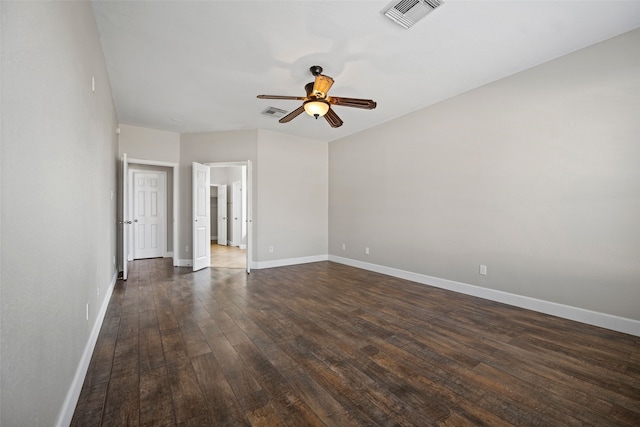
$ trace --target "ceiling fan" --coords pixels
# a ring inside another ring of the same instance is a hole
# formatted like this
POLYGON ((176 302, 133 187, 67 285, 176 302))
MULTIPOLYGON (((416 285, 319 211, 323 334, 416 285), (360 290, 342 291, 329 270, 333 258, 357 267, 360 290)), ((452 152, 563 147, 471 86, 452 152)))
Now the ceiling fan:
POLYGON ((316 119, 321 116, 325 118, 331 127, 336 128, 341 126, 343 122, 330 106, 333 105, 366 109, 370 110, 376 108, 376 102, 369 99, 349 98, 329 96, 326 94, 335 81, 330 77, 322 74, 323 68, 316 65, 309 68, 316 80, 305 85, 306 97, 271 95, 258 95, 257 98, 264 99, 295 100, 303 101, 304 104, 280 119, 279 123, 287 123, 302 113, 305 112, 316 119))

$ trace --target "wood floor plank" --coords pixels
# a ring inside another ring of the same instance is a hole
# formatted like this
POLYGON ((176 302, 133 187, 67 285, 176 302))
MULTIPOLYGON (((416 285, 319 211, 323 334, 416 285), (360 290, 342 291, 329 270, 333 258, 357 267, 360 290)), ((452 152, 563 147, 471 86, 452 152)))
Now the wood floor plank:
POLYGON ((288 423, 295 425, 316 426, 323 426, 324 424, 305 402, 291 387, 288 382, 260 351, 251 342, 241 343, 234 346, 239 356, 244 362, 248 370, 250 370, 264 391, 271 397, 270 400, 282 419, 286 419, 288 423))
POLYGON ((183 365, 189 361, 188 352, 180 329, 176 328, 171 330, 165 330, 161 331, 161 339, 165 362, 167 366, 179 365, 183 365))
POLYGON ((103 416, 101 425, 108 426, 130 426, 134 427, 139 426, 140 407, 139 406, 140 386, 138 372, 116 376, 110 379, 104 405, 103 416))
POLYGON ((149 427, 162 426, 171 426, 175 425, 175 420, 173 408, 172 398, 167 370, 163 365, 156 368, 145 370, 140 375, 140 425, 149 427))
POLYGON ((116 282, 73 419, 73 426, 153 425, 182 426, 243 426, 316 425, 348 427, 363 426, 435 426, 586 425, 636 427, 640 424, 640 338, 464 295, 334 263, 322 262, 258 270, 248 275, 242 270, 226 268, 193 271, 172 266, 170 258, 132 261, 128 282, 116 282))
POLYGON ((180 328, 184 341, 188 356, 193 357, 212 352, 206 340, 194 318, 190 316, 185 316, 180 326, 180 328))
POLYGON ((111 374, 112 364, 114 356, 120 321, 120 317, 112 317, 104 320, 92 357, 85 379, 85 385, 89 387, 102 383, 108 382, 111 374))
POLYGON ((207 405, 206 407, 204 396, 201 390, 191 363, 185 363, 167 367, 168 382, 170 386, 176 423, 184 423, 195 418, 201 419, 208 418, 207 405))
POLYGON ((247 418, 230 386, 224 377, 222 369, 212 353, 208 353, 195 357, 191 360, 195 374, 206 400, 210 418, 214 425, 219 426, 251 426, 247 418))
POLYGON ((82 389, 74 415, 70 425, 72 427, 92 427, 101 425, 103 410, 107 389, 108 382, 103 382, 95 385, 85 385, 82 389))
POLYGON ((247 336, 251 336, 251 342, 256 345, 273 366, 287 379, 291 386, 327 426, 345 427, 359 425, 349 414, 333 397, 331 393, 319 385, 298 363, 282 350, 280 346, 267 336, 261 328, 254 322, 237 306, 226 306, 227 311, 232 310, 235 314, 234 318, 247 336))
POLYGON ((139 368, 139 315, 136 310, 130 314, 124 314, 120 319, 117 339, 114 354, 111 376, 116 376, 137 375, 139 368))
POLYGON ((243 410, 250 411, 265 405, 268 401, 266 394, 260 385, 249 371, 233 347, 224 334, 211 318, 202 325, 204 334, 216 359, 219 363, 225 378, 234 392, 243 410))
POLYGON ((164 365, 165 363, 161 336, 155 311, 147 311, 140 314, 139 321, 139 328, 140 370, 143 371, 156 368, 164 365))

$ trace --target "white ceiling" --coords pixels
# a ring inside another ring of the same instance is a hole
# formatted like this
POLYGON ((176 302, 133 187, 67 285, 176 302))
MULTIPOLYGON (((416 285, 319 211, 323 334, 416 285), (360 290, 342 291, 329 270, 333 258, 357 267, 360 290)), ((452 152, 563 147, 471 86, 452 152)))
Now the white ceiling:
POLYGON ((121 123, 183 133, 251 129, 268 129, 328 142, 368 128, 592 44, 640 27, 640 1, 563 1, 449 0, 411 28, 404 29, 380 13, 389 1, 337 1, 315 0, 283 1, 117 1, 92 1, 106 60, 118 117, 121 123), (308 70, 311 65, 322 65, 325 74, 336 79, 329 95, 375 99, 379 107, 371 111, 336 106, 335 110, 344 121, 342 128, 332 129, 324 119, 315 120, 304 113, 286 125, 260 113, 266 108, 272 106, 290 111, 302 104, 298 101, 259 100, 257 94, 305 96, 304 85, 314 79, 308 70))

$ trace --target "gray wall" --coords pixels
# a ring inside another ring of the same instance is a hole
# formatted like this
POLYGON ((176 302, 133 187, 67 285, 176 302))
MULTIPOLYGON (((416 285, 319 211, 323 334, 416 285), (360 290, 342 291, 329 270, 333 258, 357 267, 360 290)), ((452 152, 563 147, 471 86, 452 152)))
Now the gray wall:
MULTIPOLYGON (((188 134, 181 134, 180 159, 180 179, 179 183, 180 199, 179 213, 180 217, 179 232, 181 241, 177 258, 183 260, 188 260, 192 258, 191 248, 192 242, 192 200, 191 196, 192 178, 192 162, 204 163, 219 162, 233 162, 249 160, 253 162, 253 177, 252 188, 253 218, 257 218, 257 199, 258 185, 257 172, 258 168, 257 155, 257 131, 241 131, 206 133, 188 134), (185 251, 185 246, 189 247, 189 252, 185 251)), ((253 227, 254 245, 253 258, 256 259, 255 243, 257 234, 256 221, 253 221, 253 227)))
POLYGON ((328 152, 327 144, 273 132, 259 130, 192 134, 181 134, 180 221, 180 232, 181 240, 179 259, 191 259, 191 252, 184 252, 185 246, 191 247, 192 224, 191 219, 191 174, 193 161, 203 163, 251 160, 253 164, 252 200, 253 206, 253 250, 252 255, 255 262, 268 261, 311 256, 327 255, 328 152), (268 246, 274 246, 274 253, 268 253, 268 246))
POLYGON ((1 146, 2 163, 1 270, 0 305, 1 317, 0 426, 50 426, 56 423, 108 288, 115 278, 116 200, 117 143, 115 129, 117 125, 109 83, 90 2, 8 2, 2 1, 2 53, 1 146), (85 320, 86 303, 90 304, 90 319, 85 320), (92 75, 96 82, 95 94, 91 90, 92 75))
POLYGON ((329 145, 329 254, 619 316, 640 320, 640 135, 640 30, 636 30, 469 92, 329 145), (488 275, 478 275, 479 264, 488 265, 488 275), (370 247, 370 255, 363 254, 366 246, 370 247))
POLYGON ((129 125, 120 124, 119 147, 119 155, 126 153, 129 159, 151 160, 159 162, 179 163, 180 154, 180 134, 174 132, 170 132, 129 125))
POLYGON ((268 261, 326 255, 328 250, 328 144, 302 138, 261 130, 259 133, 258 156, 260 167, 257 174, 260 185, 260 191, 258 195, 258 207, 259 217, 258 228, 257 261, 268 261), (269 246, 273 246, 274 252, 269 252, 269 246))

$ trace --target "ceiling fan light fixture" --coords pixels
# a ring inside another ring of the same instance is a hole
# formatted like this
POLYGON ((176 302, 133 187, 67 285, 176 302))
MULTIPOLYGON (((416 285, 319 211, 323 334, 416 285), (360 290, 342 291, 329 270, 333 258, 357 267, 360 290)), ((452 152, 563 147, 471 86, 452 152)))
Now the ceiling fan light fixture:
MULTIPOLYGON (((366 109, 370 110, 376 108, 376 102, 370 99, 335 97, 336 96, 328 97, 327 94, 334 82, 333 78, 322 74, 322 67, 316 65, 310 68, 311 73, 315 78, 314 82, 307 83, 305 86, 306 97, 277 95, 258 95, 257 98, 261 99, 292 100, 303 101, 302 105, 297 108, 278 120, 279 123, 287 123, 305 112, 309 115, 316 118, 324 117, 329 125, 333 128, 337 128, 342 126, 343 122, 330 105, 337 105, 347 107, 366 109)), ((267 114, 266 110, 263 114, 267 114)))
POLYGON ((326 101, 322 100, 309 100, 304 103, 304 109, 307 114, 311 116, 316 118, 324 116, 329 110, 330 106, 326 101))

